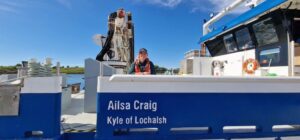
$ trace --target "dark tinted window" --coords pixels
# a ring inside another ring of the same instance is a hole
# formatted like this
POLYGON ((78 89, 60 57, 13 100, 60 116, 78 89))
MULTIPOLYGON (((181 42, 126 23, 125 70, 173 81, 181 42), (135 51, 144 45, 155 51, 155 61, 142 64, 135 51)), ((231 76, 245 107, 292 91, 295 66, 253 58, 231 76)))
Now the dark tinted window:
POLYGON ((237 46, 233 36, 233 34, 229 34, 225 36, 223 37, 225 38, 223 38, 226 49, 228 53, 234 52, 237 51, 237 46))
POLYGON ((293 33, 294 41, 299 44, 298 45, 300 44, 300 18, 296 18, 294 21, 293 28, 293 33))
POLYGON ((262 46, 267 45, 273 43, 275 43, 279 41, 275 26, 274 25, 271 18, 268 18, 264 20, 257 23, 253 25, 253 29, 255 33, 256 39, 258 43, 258 46, 262 46))
POLYGON ((251 48, 255 47, 254 46, 254 45, 249 32, 248 28, 244 28, 240 30, 239 30, 236 32, 235 33, 236 38, 238 47, 239 47, 239 50, 243 50, 251 48))
POLYGON ((280 53, 280 48, 272 48, 274 49, 269 49, 260 51, 259 55, 260 59, 259 57, 260 63, 262 65, 276 64, 280 63, 280 58, 281 60, 280 53))
POLYGON ((211 41, 206 42, 206 45, 211 55, 211 56, 215 56, 222 55, 226 54, 226 50, 222 39, 221 38, 217 38, 211 41))

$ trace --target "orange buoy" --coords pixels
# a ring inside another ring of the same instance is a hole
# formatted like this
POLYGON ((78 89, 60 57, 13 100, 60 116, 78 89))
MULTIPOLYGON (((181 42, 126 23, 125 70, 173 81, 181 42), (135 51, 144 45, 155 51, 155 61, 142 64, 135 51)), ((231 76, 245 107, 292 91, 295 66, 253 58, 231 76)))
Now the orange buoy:
POLYGON ((247 59, 243 64, 243 71, 247 73, 248 74, 254 74, 257 69, 259 68, 259 64, 257 60, 250 58, 251 59, 247 59))

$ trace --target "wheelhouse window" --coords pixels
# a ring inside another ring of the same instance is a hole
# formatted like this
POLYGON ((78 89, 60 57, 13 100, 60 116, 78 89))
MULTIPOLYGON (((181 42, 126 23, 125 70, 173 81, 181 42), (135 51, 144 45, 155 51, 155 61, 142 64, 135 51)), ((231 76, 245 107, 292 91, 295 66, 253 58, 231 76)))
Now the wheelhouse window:
POLYGON ((294 18, 293 27, 292 25, 293 29, 293 34, 294 40, 296 44, 297 48, 298 47, 300 46, 300 18, 294 18))
POLYGON ((233 34, 229 34, 225 36, 223 37, 225 38, 223 38, 226 49, 228 53, 234 52, 238 50, 237 47, 236 43, 234 39, 233 34))
POLYGON ((271 18, 268 18, 264 20, 257 23, 253 25, 253 29, 256 37, 257 43, 258 41, 258 46, 262 46, 278 42, 279 41, 275 26, 274 25, 271 18))
POLYGON ((276 64, 280 63, 280 48, 272 48, 274 49, 262 50, 259 55, 260 59, 258 60, 260 60, 260 64, 263 65, 269 65, 276 64))
POLYGON ((248 28, 242 28, 244 29, 239 30, 235 33, 237 44, 239 48, 239 50, 245 50, 251 48, 255 47, 254 46, 253 42, 250 35, 248 28))
POLYGON ((215 57, 213 56, 218 56, 226 54, 226 51, 222 38, 216 38, 210 41, 208 41, 205 43, 211 55, 211 56, 215 57))

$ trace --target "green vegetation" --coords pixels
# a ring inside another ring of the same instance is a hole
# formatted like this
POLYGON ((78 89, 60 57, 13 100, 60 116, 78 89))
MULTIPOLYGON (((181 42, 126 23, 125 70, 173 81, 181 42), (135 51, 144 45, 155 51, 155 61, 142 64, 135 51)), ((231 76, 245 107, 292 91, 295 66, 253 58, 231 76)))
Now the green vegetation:
POLYGON ((161 67, 157 65, 154 65, 155 70, 157 74, 164 74, 168 69, 164 67, 161 67))
MULTIPOLYGON (((61 67, 61 73, 70 74, 82 74, 84 73, 84 69, 85 68, 76 66, 74 67, 68 67, 70 66, 64 67, 65 66, 61 67)), ((0 66, 0 74, 17 74, 17 66, 19 66, 19 64, 15 66, 0 66)), ((56 71, 56 67, 53 67, 52 72, 55 73, 56 71)))
POLYGON ((16 74, 17 72, 17 66, 0 66, 0 74, 16 74))
MULTIPOLYGON (((85 68, 76 66, 74 67, 70 67, 68 66, 64 67, 64 66, 60 68, 61 73, 70 74, 83 74, 84 73, 84 69, 85 68)), ((53 67, 52 72, 55 73, 56 73, 56 67, 53 67)))
POLYGON ((168 70, 169 73, 173 71, 173 75, 174 73, 175 75, 179 73, 179 68, 172 69, 168 69, 164 67, 161 67, 157 65, 153 66, 155 67, 155 70, 157 74, 165 74, 168 70))

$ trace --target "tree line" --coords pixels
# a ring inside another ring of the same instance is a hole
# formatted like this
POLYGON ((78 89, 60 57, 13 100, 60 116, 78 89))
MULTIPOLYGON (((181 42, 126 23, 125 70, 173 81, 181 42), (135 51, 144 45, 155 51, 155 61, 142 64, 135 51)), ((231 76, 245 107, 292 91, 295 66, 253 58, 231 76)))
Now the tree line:
MULTIPOLYGON (((74 67, 68 66, 64 66, 60 67, 61 74, 62 73, 69 74, 82 74, 84 73, 84 69, 83 67, 75 66, 74 67)), ((19 63, 18 65, 12 66, 0 66, 0 74, 17 74, 17 67, 21 65, 19 63)), ((56 73, 56 67, 52 67, 52 72, 55 73, 56 73)))
MULTIPOLYGON (((60 67, 60 69, 61 73, 70 74, 82 74, 84 73, 84 69, 83 67, 75 66, 71 67, 73 66, 64 66, 60 67)), ((0 74, 17 74, 17 67, 21 65, 19 64, 18 64, 14 66, 0 66, 0 74)), ((164 68, 166 67, 161 67, 157 65, 155 65, 155 69, 157 74, 163 74, 170 70, 171 69, 164 68)), ((56 67, 52 67, 52 72, 55 73, 56 73, 56 67)), ((178 73, 179 69, 175 69, 172 71, 176 74, 178 73)))

